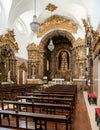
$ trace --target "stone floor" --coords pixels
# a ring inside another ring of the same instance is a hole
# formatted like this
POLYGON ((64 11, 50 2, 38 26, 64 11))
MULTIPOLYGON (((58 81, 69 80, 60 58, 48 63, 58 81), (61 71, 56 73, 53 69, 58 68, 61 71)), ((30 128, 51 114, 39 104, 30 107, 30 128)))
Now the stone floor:
MULTIPOLYGON (((76 107, 74 120, 72 130, 96 130, 98 129, 93 129, 91 128, 91 124, 89 118, 87 109, 83 94, 83 91, 79 90, 78 89, 77 102, 76 107)), ((15 129, 1 128, 0 126, 0 130, 15 130, 15 129)))

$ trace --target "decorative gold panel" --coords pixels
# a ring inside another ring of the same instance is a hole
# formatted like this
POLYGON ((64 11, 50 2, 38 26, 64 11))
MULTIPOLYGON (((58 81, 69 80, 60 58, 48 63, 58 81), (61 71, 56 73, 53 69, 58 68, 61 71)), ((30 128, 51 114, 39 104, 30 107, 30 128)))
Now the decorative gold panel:
POLYGON ((27 68, 24 62, 18 67, 21 69, 27 71, 27 68))
POLYGON ((9 30, 7 31, 9 32, 4 35, 0 35, 0 46, 7 45, 7 44, 11 45, 12 48, 16 51, 18 51, 19 50, 18 45, 15 39, 14 31, 13 30, 9 30))
POLYGON ((86 49, 83 47, 79 47, 76 51, 76 55, 77 53, 76 58, 77 60, 81 60, 86 59, 86 49))
POLYGON ((74 49, 75 47, 84 46, 86 45, 86 43, 84 39, 78 38, 73 44, 74 49))
POLYGON ((97 29, 96 31, 92 29, 94 28, 93 27, 89 25, 85 19, 82 19, 85 29, 86 34, 85 37, 86 43, 89 36, 90 35, 92 35, 92 39, 93 37, 92 42, 92 46, 94 58, 96 57, 96 54, 97 56, 100 50, 100 35, 97 29))
POLYGON ((28 51, 33 50, 38 50, 38 45, 34 44, 36 43, 32 43, 28 45, 27 48, 28 51))
POLYGON ((73 44, 73 48, 76 48, 76 59, 78 60, 82 60, 86 58, 86 43, 84 39, 78 38, 73 44))
POLYGON ((60 28, 65 29, 69 32, 72 33, 76 33, 78 28, 77 24, 75 23, 73 23, 70 21, 71 20, 58 15, 54 15, 50 17, 43 23, 42 23, 40 28, 38 32, 37 31, 37 36, 40 37, 50 30, 53 29, 60 28))
POLYGON ((55 10, 56 10, 57 6, 53 5, 54 4, 49 3, 46 7, 45 9, 52 12, 55 10))
POLYGON ((93 51, 95 54, 95 56, 98 51, 96 50, 100 50, 100 35, 98 31, 94 31, 94 29, 92 35, 93 33, 93 44, 92 45, 93 51))
POLYGON ((97 42, 96 42, 94 47, 93 48, 94 58, 99 54, 100 48, 100 40, 97 42))

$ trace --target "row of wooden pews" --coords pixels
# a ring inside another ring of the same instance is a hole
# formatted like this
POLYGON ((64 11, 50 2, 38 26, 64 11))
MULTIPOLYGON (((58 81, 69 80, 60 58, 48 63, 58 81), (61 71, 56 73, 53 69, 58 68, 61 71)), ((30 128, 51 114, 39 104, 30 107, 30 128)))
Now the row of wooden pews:
POLYGON ((11 84, 13 85, 0 85, 0 99, 4 99, 9 100, 7 99, 12 100, 13 100, 17 97, 15 96, 22 95, 23 95, 27 92, 31 92, 39 89, 39 87, 40 89, 42 85, 40 84, 35 85, 37 84, 27 84, 15 85, 11 84))
POLYGON ((73 85, 56 85, 37 91, 27 92, 22 96, 16 96, 16 101, 8 100, 1 100, 0 102, 2 109, 0 112, 0 124, 1 126, 5 126, 5 124, 3 124, 3 117, 7 117, 7 120, 6 127, 11 127, 19 129, 29 129, 27 130, 31 129, 29 123, 30 118, 31 120, 33 125, 32 129, 37 130, 50 130, 48 129, 57 130, 71 130, 74 116, 75 107, 77 99, 77 86, 73 85), (24 128, 23 128, 20 126, 20 122, 21 118, 25 123, 24 128), (11 117, 14 117, 15 121, 15 125, 13 126, 11 125, 12 119, 11 117), (7 105, 8 106, 6 110, 5 109, 5 105, 7 105), (52 125, 49 124, 53 123, 52 124, 52 125), (10 107, 11 106, 13 107, 10 107))

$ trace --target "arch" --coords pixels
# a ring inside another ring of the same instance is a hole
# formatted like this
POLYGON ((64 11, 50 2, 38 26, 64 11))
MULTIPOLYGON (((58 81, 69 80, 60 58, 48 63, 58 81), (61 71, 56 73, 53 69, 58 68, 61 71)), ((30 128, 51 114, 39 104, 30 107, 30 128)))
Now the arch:
POLYGON ((64 30, 55 30, 48 33, 48 34, 44 36, 40 42, 39 49, 43 51, 45 46, 46 46, 46 44, 48 40, 48 39, 52 39, 52 37, 57 36, 62 36, 66 38, 71 42, 71 46, 73 46, 73 44, 75 40, 75 39, 72 35, 72 34, 64 30))

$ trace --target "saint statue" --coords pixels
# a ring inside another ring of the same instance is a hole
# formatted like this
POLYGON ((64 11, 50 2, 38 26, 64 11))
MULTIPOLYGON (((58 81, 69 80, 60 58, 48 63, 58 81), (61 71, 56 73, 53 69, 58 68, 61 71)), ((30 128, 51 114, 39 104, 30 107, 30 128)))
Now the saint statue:
POLYGON ((32 72, 32 78, 34 78, 36 74, 36 66, 34 65, 32 65, 32 70, 31 68, 32 72))
POLYGON ((68 69, 67 54, 64 50, 64 52, 61 52, 61 63, 60 70, 62 70, 63 71, 68 69))
POLYGON ((9 83, 11 80, 11 74, 10 76, 11 71, 8 71, 8 75, 7 80, 9 83))

